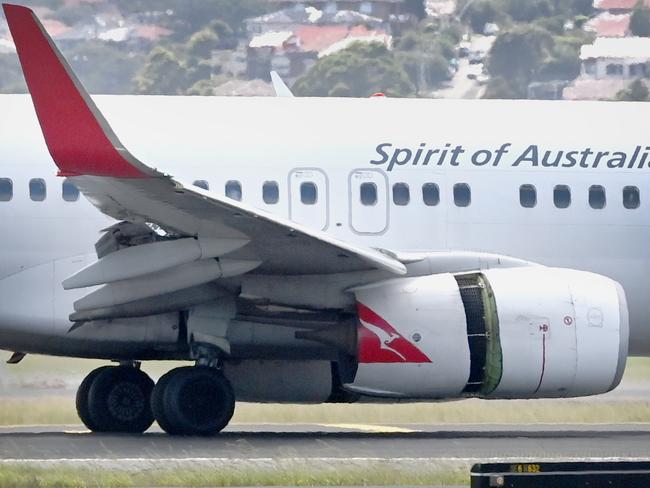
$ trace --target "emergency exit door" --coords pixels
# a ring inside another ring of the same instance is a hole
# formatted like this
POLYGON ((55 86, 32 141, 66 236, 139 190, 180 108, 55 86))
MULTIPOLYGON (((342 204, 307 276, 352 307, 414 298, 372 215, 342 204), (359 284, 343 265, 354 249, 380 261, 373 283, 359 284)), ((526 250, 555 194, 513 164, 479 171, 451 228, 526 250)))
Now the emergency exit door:
POLYGON ((388 184, 386 176, 382 171, 362 169, 353 171, 350 175, 350 223, 352 230, 360 234, 381 234, 388 228, 388 184))
POLYGON ((325 230, 328 226, 329 209, 328 194, 328 184, 327 177, 323 171, 319 169, 307 168, 299 168, 292 171, 289 176, 290 207, 289 210, 290 219, 297 223, 302 224, 314 229, 325 230))

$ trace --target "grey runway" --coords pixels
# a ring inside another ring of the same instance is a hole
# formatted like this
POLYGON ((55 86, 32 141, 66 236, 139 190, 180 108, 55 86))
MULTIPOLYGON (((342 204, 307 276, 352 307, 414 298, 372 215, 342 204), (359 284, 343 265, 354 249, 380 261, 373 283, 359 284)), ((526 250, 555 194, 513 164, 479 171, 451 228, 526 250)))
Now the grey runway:
POLYGON ((348 424, 308 425, 265 424, 259 425, 235 424, 215 438, 196 438, 170 437, 154 429, 143 435, 116 435, 87 433, 78 426, 28 427, 0 427, 0 463, 32 461, 82 460, 91 461, 170 461, 219 459, 224 462, 269 459, 412 459, 464 460, 527 459, 550 460, 615 459, 650 459, 650 424, 598 425, 465 425, 461 426, 439 425, 397 425, 385 426, 348 424))

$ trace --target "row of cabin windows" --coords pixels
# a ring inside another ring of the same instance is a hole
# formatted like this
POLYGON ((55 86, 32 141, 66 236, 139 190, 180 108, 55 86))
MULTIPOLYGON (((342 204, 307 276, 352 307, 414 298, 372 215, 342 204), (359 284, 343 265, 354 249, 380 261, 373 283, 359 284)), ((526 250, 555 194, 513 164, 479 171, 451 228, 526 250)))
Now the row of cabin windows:
MULTIPOLYGON (((47 188, 45 180, 38 178, 34 178, 29 181, 29 195, 31 200, 37 202, 41 202, 45 200, 47 196, 47 188)), ((79 191, 74 184, 68 181, 64 181, 62 184, 61 195, 63 200, 67 202, 76 202, 79 198, 79 191)), ((0 202, 7 202, 13 200, 13 180, 6 178, 0 178, 0 202)))
MULTIPOLYGON (((466 183, 458 183, 453 186, 453 197, 455 205, 459 207, 468 207, 471 203, 471 188, 466 183)), ((598 185, 593 185, 589 188, 588 199, 590 207, 594 209, 601 209, 605 208, 607 200, 605 187, 598 185)), ((571 188, 566 185, 556 185, 553 191, 553 199, 555 207, 562 209, 568 208, 571 204, 571 188)), ((407 183, 395 183, 392 188, 392 195, 393 203, 398 206, 404 206, 410 204, 410 191, 407 183)), ((525 208, 534 208, 537 204, 537 190, 534 185, 526 184, 520 186, 520 205, 525 208)), ((428 206, 437 206, 441 200, 438 186, 433 183, 427 183, 422 186, 422 194, 423 202, 428 206)), ((626 209, 637 209, 640 205, 640 190, 634 186, 627 186, 623 188, 623 204, 626 209)), ((377 201, 377 186, 373 183, 362 183, 361 188, 361 204, 366 205, 375 205, 377 201)))
MULTIPOLYGON (((360 203, 365 206, 373 206, 377 204, 379 198, 377 184, 370 182, 360 184, 360 203)), ((453 199, 456 206, 461 207, 468 207, 471 203, 471 187, 465 183, 456 183, 453 188, 453 199)), ((397 206, 407 206, 411 200, 409 184, 399 182, 392 186, 392 201, 397 206)), ((437 206, 440 202, 440 191, 438 185, 434 183, 425 183, 421 189, 423 203, 427 206, 437 206)), ((562 209, 568 208, 571 204, 571 188, 566 185, 557 185, 553 192, 553 200, 556 207, 562 209)), ((525 208, 534 208, 537 204, 537 190, 534 185, 526 184, 520 186, 520 205, 525 208)), ((594 209, 603 209, 606 205, 606 189, 599 185, 594 185, 589 188, 589 206, 594 209)), ((306 205, 314 205, 318 199, 318 187, 312 182, 303 182, 300 187, 300 198, 302 203, 306 205)), ((637 209, 640 205, 640 192, 638 188, 633 186, 625 186, 623 190, 623 204, 626 209, 637 209)), ((262 191, 264 203, 275 204, 279 202, 279 188, 277 182, 268 181, 263 184, 262 191)), ((227 181, 225 188, 225 195, 238 201, 242 200, 242 189, 240 181, 227 181)), ((197 180, 193 184, 207 190, 209 186, 205 180, 197 180)))
MULTIPOLYGON (((605 208, 607 201, 607 196, 605 188, 600 185, 593 185, 589 187, 588 196, 588 201, 591 208, 599 210, 605 208)), ((556 185, 553 191, 553 201, 556 208, 565 209, 570 206, 572 201, 571 188, 566 185, 556 185)), ((638 209, 641 203, 640 190, 635 186, 625 186, 622 191, 623 204, 626 209, 638 209)), ((534 208, 537 204, 537 191, 534 185, 527 184, 520 187, 520 203, 522 207, 529 208, 534 208)))
MULTIPOLYGON (((553 191, 553 201, 556 208, 563 209, 568 208, 572 202, 571 189, 568 185, 556 185, 553 191)), ((600 185, 593 185, 589 188, 588 199, 590 207, 594 209, 604 209, 607 202, 606 189, 600 185)), ((453 188, 453 197, 455 205, 459 207, 468 207, 471 203, 471 189, 467 183, 456 183, 453 188)), ((360 201, 363 206, 375 206, 378 201, 378 190, 375 183, 366 182, 360 185, 360 201)), ((525 208, 534 208, 537 204, 537 188, 531 184, 523 184, 519 188, 520 205, 525 208)), ((304 205, 315 205, 318 200, 318 188, 314 182, 303 182, 300 186, 300 199, 304 205)), ((436 183, 425 183, 422 187, 422 201, 427 206, 437 206, 440 202, 440 190, 436 183)), ((407 206, 410 202, 410 187, 405 183, 395 183, 392 188, 393 203, 398 206, 407 206)), ((29 194, 32 201, 41 202, 47 198, 47 189, 45 181, 39 178, 29 180, 29 194)), ((634 186, 625 186, 623 190, 623 204, 626 209, 637 209, 640 205, 640 190, 634 186)), ((279 187, 276 181, 266 181, 262 187, 262 194, 265 204, 277 204, 279 200, 279 187)), ((62 197, 65 202, 76 202, 79 198, 79 190, 69 180, 62 183, 62 197)), ((225 195, 240 202, 243 195, 241 183, 232 179, 225 184, 225 195)), ((0 202, 10 201, 13 197, 13 181, 7 178, 0 178, 0 202)), ((204 180, 195 180, 194 185, 209 191, 209 183, 204 180)))

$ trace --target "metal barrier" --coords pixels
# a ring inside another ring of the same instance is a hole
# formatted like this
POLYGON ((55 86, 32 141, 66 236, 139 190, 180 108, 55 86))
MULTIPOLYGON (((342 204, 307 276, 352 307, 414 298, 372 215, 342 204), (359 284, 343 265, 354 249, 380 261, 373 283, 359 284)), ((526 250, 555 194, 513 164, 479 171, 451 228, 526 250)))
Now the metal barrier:
POLYGON ((577 462, 555 463, 511 463, 477 464, 471 468, 471 488, 477 488, 555 488, 646 488, 650 487, 650 461, 646 462, 577 462))

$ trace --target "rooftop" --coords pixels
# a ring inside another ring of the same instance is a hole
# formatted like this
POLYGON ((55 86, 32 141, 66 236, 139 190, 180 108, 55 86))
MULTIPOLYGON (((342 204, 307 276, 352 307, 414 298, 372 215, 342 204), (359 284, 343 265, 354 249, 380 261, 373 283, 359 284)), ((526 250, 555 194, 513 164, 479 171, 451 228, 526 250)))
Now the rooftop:
POLYGON ((376 30, 369 29, 364 26, 357 26, 350 28, 344 26, 333 25, 329 26, 302 26, 295 30, 295 35, 299 39, 301 50, 305 52, 316 52, 320 56, 324 56, 345 48, 355 41, 376 42, 380 42, 390 46, 391 36, 385 31, 380 29, 376 30))
POLYGON ((248 46, 252 48, 273 47, 280 47, 294 35, 291 31, 280 31, 278 32, 272 31, 262 34, 258 35, 252 38, 248 46))
POLYGON ((631 14, 612 14, 608 12, 604 12, 587 21, 584 29, 595 33, 597 37, 625 37, 628 33, 630 24, 631 14))
POLYGON ((592 45, 582 45, 580 57, 583 60, 594 58, 613 58, 617 59, 626 58, 639 58, 646 59, 650 58, 650 38, 644 37, 625 37, 619 38, 615 37, 609 38, 602 37, 596 39, 592 45))
MULTIPOLYGON (((594 8, 602 10, 632 10, 635 6, 638 0, 594 0, 594 8)), ((650 6, 650 0, 645 0, 646 5, 650 6)))

